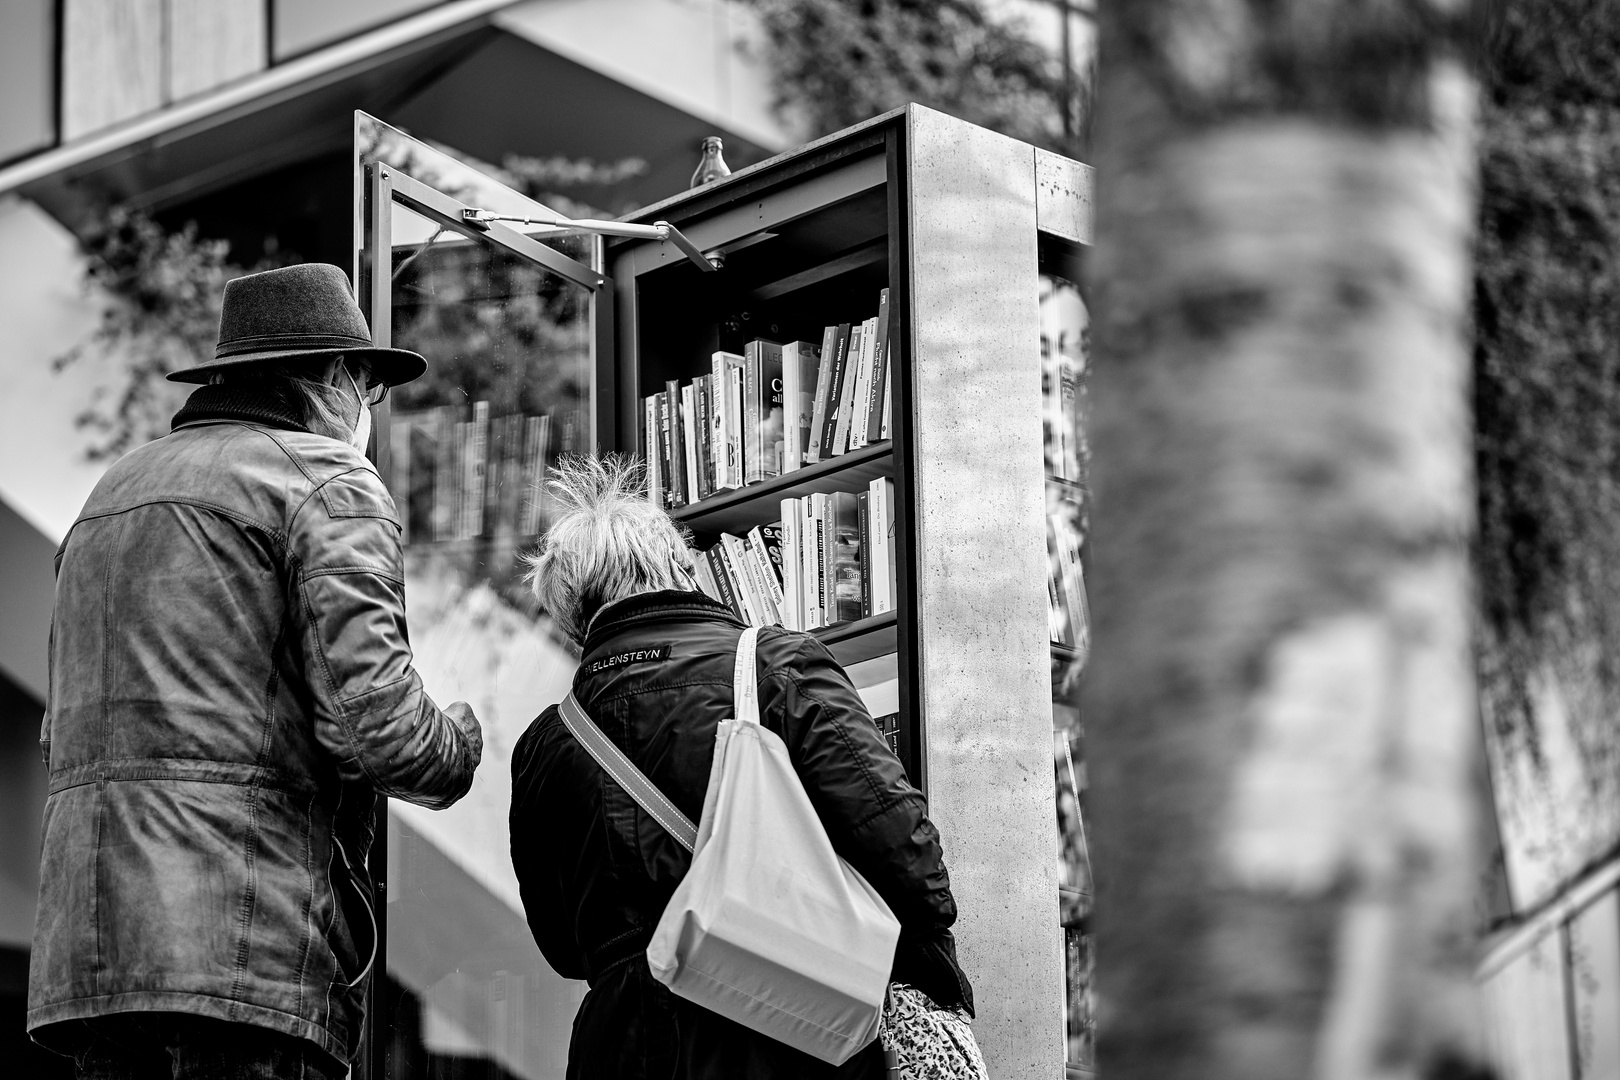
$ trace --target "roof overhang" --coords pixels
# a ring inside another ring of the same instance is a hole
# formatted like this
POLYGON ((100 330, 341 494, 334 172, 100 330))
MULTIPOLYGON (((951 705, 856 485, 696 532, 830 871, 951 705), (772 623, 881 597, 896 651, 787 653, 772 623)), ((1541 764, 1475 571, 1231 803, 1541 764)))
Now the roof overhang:
POLYGON ((616 198, 646 203, 685 187, 702 136, 721 133, 734 166, 760 160, 776 150, 765 127, 751 116, 738 132, 679 92, 661 93, 647 81, 623 81, 600 54, 579 49, 579 34, 557 32, 525 10, 549 5, 514 5, 514 0, 457 0, 99 133, 95 133, 0 170, 0 192, 19 191, 77 232, 109 201, 159 210, 291 164, 343 151, 352 139, 354 109, 364 110, 423 137, 497 164, 509 154, 613 161, 636 156, 649 162, 648 172, 614 191, 616 198))

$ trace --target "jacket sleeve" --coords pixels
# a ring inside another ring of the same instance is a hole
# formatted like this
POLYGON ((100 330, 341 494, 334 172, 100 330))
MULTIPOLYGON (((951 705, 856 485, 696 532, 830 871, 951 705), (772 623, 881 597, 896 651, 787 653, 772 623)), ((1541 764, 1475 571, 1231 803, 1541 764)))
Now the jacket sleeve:
POLYGON ((314 698, 316 737, 333 757, 344 780, 369 782, 380 792, 432 808, 448 807, 468 791, 477 762, 468 739, 427 695, 412 662, 405 621, 403 569, 397 520, 382 481, 370 469, 358 469, 339 475, 317 488, 294 517, 290 538, 292 603, 297 606, 305 671, 314 698))
POLYGON ((782 634, 778 641, 795 649, 785 663, 769 665, 760 684, 761 719, 782 733, 798 774, 836 850, 879 892, 899 920, 902 929, 895 978, 916 984, 941 1005, 972 1005, 971 988, 957 963, 949 929, 957 915, 938 831, 927 816, 924 796, 907 781, 902 765, 889 750, 848 677, 822 643, 807 635, 782 634))
POLYGON ((550 706, 518 740, 512 755, 512 795, 509 816, 510 851, 528 926, 545 960, 562 978, 584 980, 589 972, 576 935, 577 917, 570 909, 562 886, 562 867, 579 865, 584 861, 582 851, 564 845, 583 836, 584 829, 571 827, 579 823, 560 824, 558 819, 592 802, 582 790, 584 773, 558 766, 559 739, 545 737, 560 725, 557 706, 550 706))

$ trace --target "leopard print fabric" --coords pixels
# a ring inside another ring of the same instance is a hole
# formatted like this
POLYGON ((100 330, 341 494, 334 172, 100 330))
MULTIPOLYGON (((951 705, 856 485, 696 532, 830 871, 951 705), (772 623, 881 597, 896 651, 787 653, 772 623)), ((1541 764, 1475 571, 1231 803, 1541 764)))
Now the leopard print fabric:
POLYGON ((985 1064, 970 1028, 968 1014, 961 1008, 942 1009, 922 992, 906 984, 892 982, 880 1022, 879 1036, 885 1046, 897 1053, 902 1080, 988 1080, 985 1064))

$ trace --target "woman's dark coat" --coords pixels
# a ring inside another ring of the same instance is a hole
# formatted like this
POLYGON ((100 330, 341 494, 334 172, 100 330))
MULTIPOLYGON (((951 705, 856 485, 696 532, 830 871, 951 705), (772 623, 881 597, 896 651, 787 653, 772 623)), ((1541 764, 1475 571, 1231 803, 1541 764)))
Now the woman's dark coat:
MULTIPOLYGON (((690 855, 609 778, 566 730, 554 706, 540 715, 519 741, 513 759, 512 852, 530 927, 548 962, 564 977, 589 980, 591 986, 575 1022, 568 1074, 569 1080, 724 1077, 880 1077, 882 1056, 875 1042, 837 1070, 677 997, 651 977, 644 954, 659 917, 690 862, 690 855)), ((768 627, 760 633, 757 658, 761 720, 781 737, 836 850, 880 892, 903 926, 893 978, 918 986, 942 1005, 971 1005, 971 988, 957 964, 950 928, 956 913, 937 831, 843 671, 822 644, 810 635, 768 627)), ((596 723, 693 822, 700 818, 719 720, 733 715, 732 663, 743 626, 723 606, 697 593, 661 592, 633 597, 605 608, 591 626, 573 691, 596 723)))

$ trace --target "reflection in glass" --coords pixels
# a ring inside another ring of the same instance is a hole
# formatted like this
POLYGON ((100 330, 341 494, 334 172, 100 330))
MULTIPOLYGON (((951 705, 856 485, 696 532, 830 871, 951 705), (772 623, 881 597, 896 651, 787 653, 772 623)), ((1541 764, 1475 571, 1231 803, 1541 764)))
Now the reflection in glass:
POLYGON ((1064 1023, 1067 1063, 1084 1074, 1095 1066, 1094 940, 1091 923, 1094 893, 1084 815, 1086 786, 1080 711, 1070 701, 1090 653, 1091 637, 1083 567, 1090 512, 1085 480, 1090 461, 1086 437, 1086 380, 1089 362, 1089 314, 1079 286, 1064 278, 1044 273, 1038 279, 1048 548, 1049 632, 1053 650, 1054 692, 1054 774, 1059 843, 1057 853, 1066 992, 1064 1023))
POLYGON ((428 692, 441 704, 466 699, 484 724, 485 754, 470 794, 448 811, 434 812, 391 800, 387 820, 388 882, 386 980, 379 986, 379 1016, 385 1019, 383 1075, 398 1080, 447 1076, 538 1080, 563 1076, 572 1019, 585 987, 557 977, 539 954, 526 924, 509 853, 510 762, 514 744, 536 714, 567 693, 576 658, 525 594, 522 557, 546 528, 549 514, 538 483, 559 454, 589 451, 590 294, 490 241, 445 228, 396 204, 392 210, 392 343, 428 357, 427 375, 392 392, 386 475, 404 529, 406 586, 413 651, 428 692))

